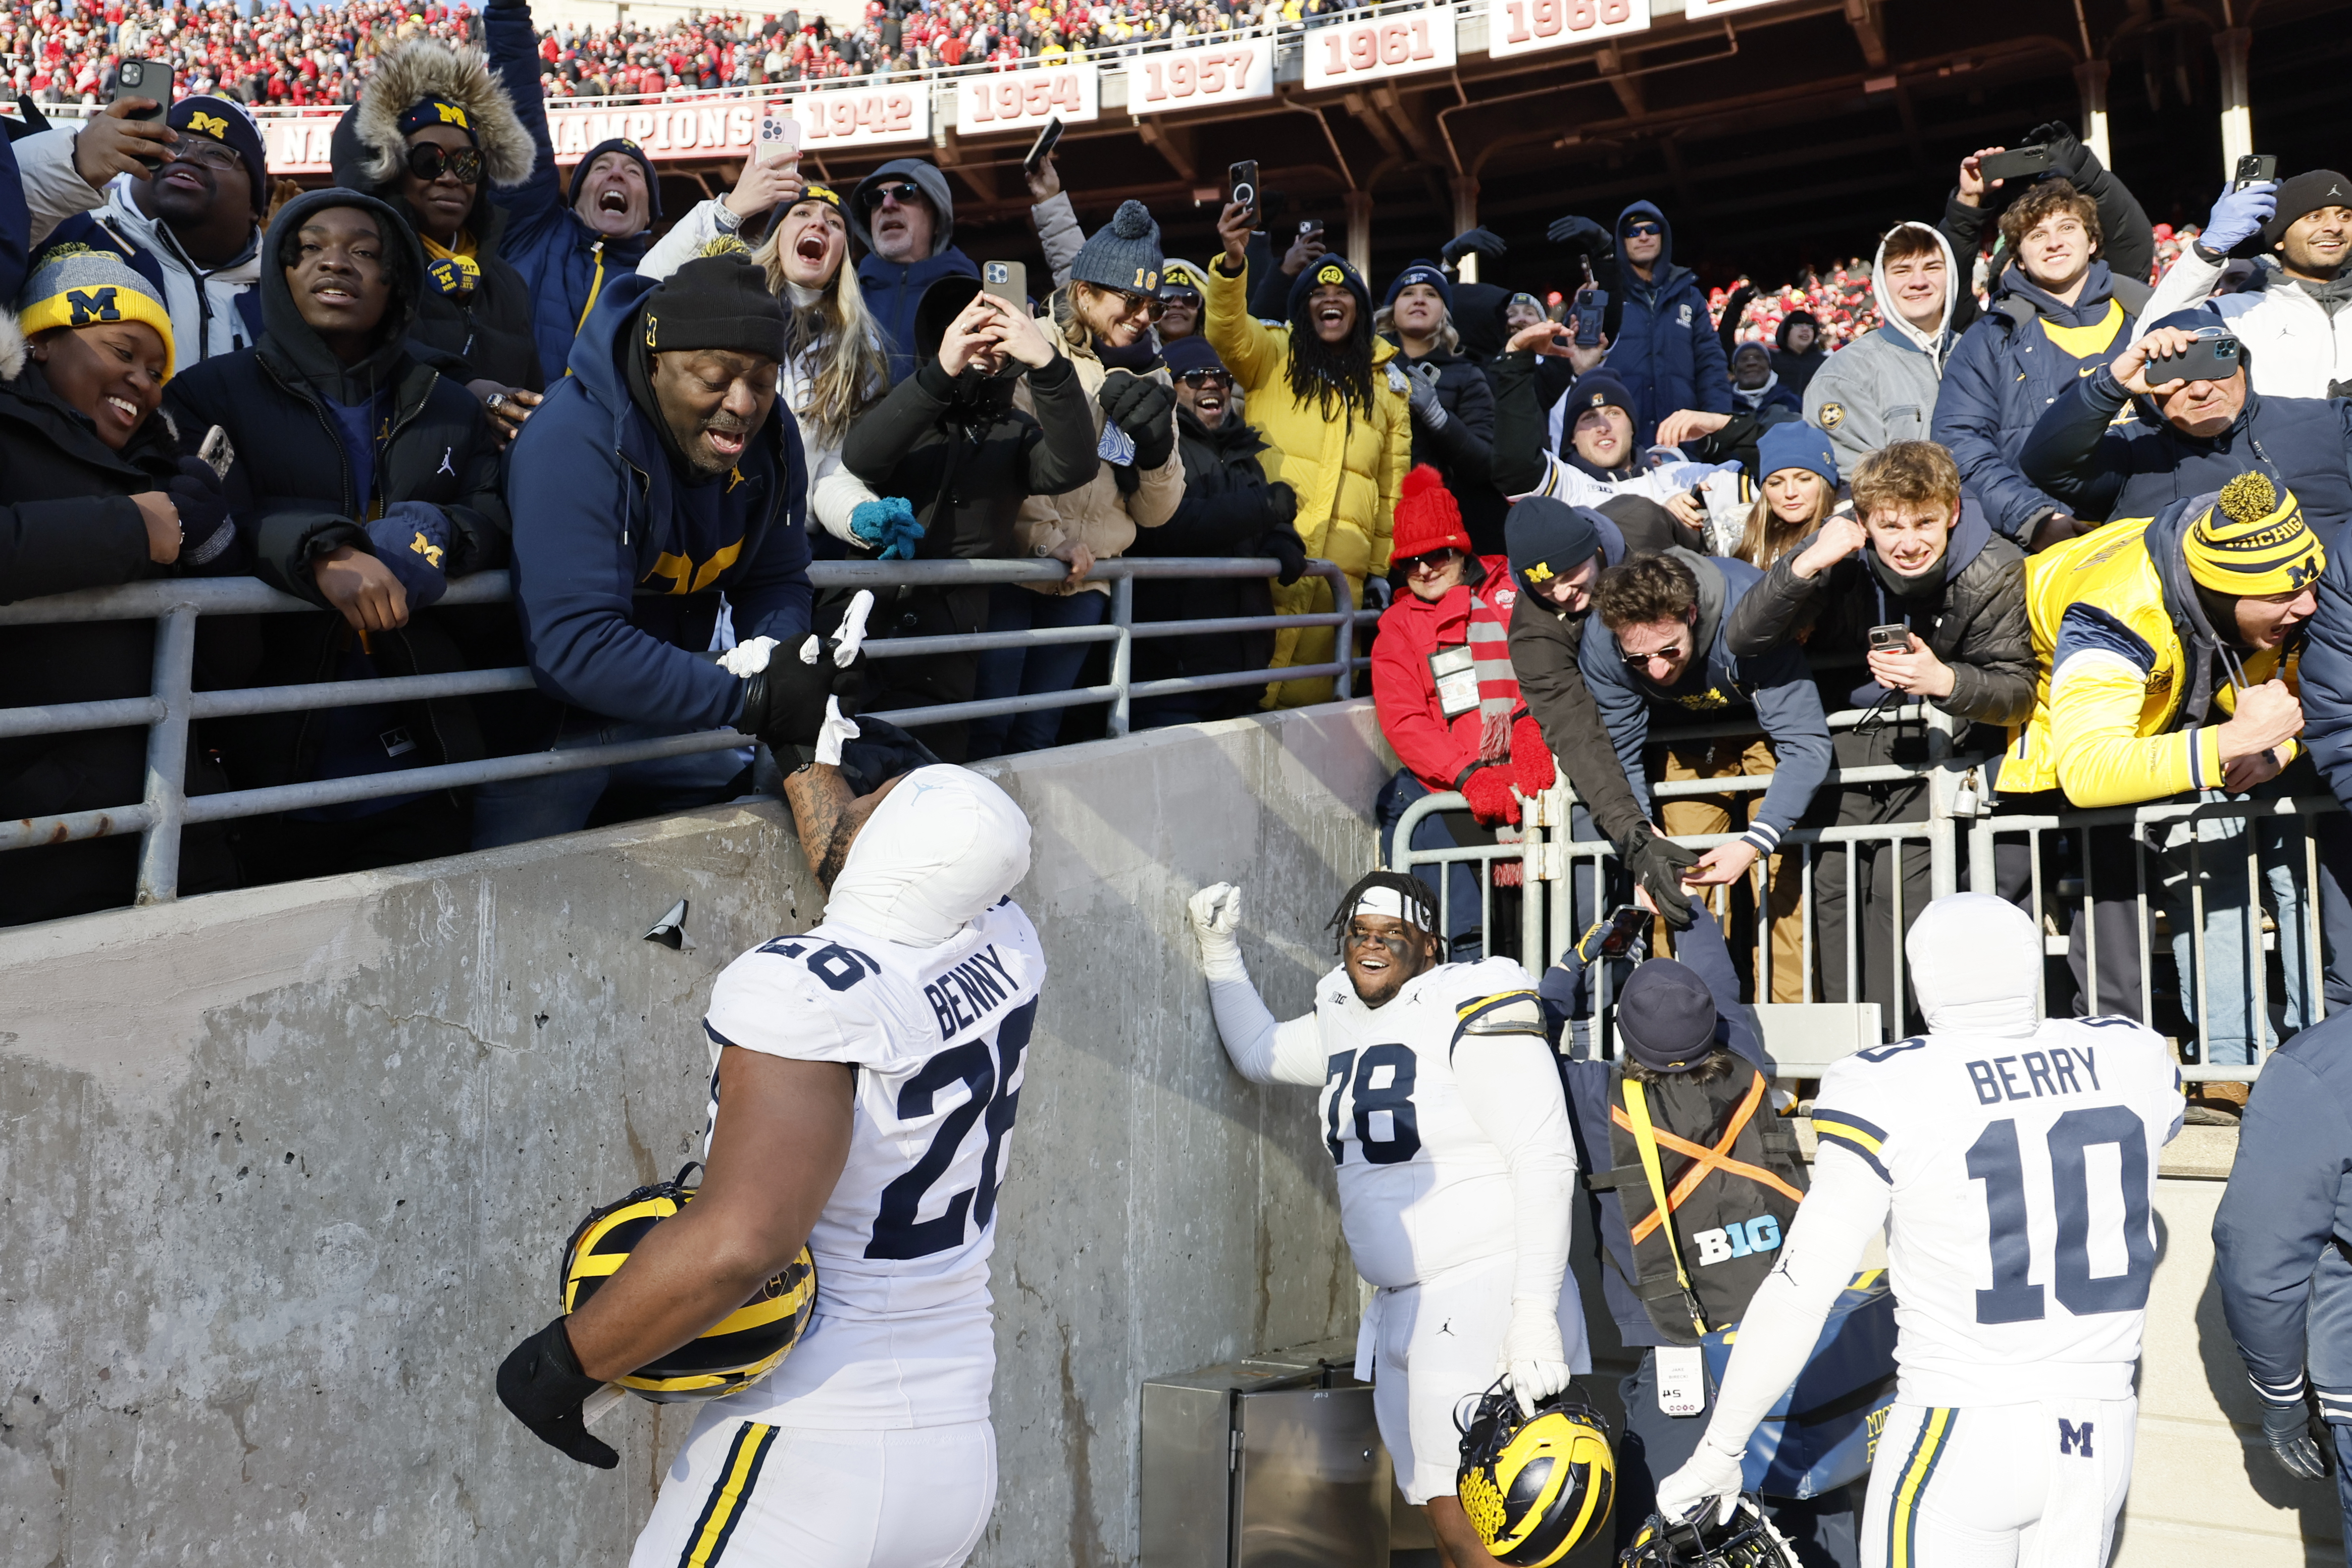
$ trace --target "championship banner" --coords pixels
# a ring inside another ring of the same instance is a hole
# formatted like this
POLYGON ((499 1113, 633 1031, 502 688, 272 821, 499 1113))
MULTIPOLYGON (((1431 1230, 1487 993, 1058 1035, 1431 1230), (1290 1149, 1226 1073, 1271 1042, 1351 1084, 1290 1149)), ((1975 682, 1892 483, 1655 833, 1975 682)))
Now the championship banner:
POLYGON ((1455 22, 1452 5, 1441 3, 1418 11, 1391 13, 1365 21, 1309 27, 1302 38, 1302 89, 1309 92, 1336 89, 1368 80, 1453 68, 1456 62, 1455 22))
POLYGON ((1034 131, 1056 117, 1066 124, 1097 120, 1098 113, 1097 67, 1091 63, 971 75, 956 79, 956 131, 965 138, 1002 131, 1034 131))
POLYGON ((1124 63, 1128 112, 1136 117, 1208 108, 1242 101, 1271 99, 1274 95, 1274 41, 1267 37, 1220 39, 1213 37, 1150 55, 1131 57, 1124 63))
MULTIPOLYGON (((1507 57, 1648 30, 1651 25, 1650 0, 1489 0, 1488 48, 1489 57, 1507 57)), ((1698 0, 1685 0, 1695 16, 1698 0)), ((1732 4, 1748 4, 1757 0, 1732 0, 1732 4)))

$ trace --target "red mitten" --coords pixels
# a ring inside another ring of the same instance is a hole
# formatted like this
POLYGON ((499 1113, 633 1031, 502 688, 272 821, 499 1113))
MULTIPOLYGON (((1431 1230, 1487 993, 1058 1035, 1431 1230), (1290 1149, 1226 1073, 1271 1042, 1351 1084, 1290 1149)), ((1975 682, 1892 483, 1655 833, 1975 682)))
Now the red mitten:
POLYGON ((1478 823, 1488 828, 1518 823, 1520 816, 1519 804, 1511 792, 1511 770, 1499 765, 1478 768, 1462 784, 1462 794, 1478 823))
POLYGON ((1529 715, 1522 715, 1516 722, 1510 738, 1511 774, 1522 795, 1532 796, 1554 786, 1557 777, 1554 760, 1537 721, 1529 715))

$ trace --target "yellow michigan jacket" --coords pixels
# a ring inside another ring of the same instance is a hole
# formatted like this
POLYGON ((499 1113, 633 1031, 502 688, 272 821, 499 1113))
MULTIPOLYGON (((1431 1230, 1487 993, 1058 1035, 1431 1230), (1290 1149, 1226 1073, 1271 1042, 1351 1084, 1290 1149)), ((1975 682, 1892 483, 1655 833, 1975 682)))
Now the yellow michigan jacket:
MULTIPOLYGON (((2187 504, 2176 504, 2157 519, 2116 520, 2026 561, 2026 595, 2038 675, 2034 712, 2008 751, 1998 782, 2004 796, 2059 788, 2074 806, 2088 809, 2140 803, 2222 785, 2218 725, 2233 711, 2235 690, 2228 674, 2216 671, 2211 681, 2211 713, 2199 716, 2183 712, 2198 674, 2184 646, 2198 612, 2179 540, 2192 517, 2187 504)), ((2262 650, 2243 658, 2243 679, 2256 685, 2280 674, 2294 686, 2296 662, 2278 650, 2262 650)))

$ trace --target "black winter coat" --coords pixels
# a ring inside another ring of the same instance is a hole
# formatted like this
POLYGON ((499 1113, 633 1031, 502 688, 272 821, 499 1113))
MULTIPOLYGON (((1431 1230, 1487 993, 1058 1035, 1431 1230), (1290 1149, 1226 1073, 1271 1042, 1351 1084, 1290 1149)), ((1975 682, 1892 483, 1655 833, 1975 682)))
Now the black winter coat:
MULTIPOLYGON (((1976 502, 1964 500, 1961 518, 1952 534, 1940 590, 1915 598, 1895 594, 1863 552, 1810 579, 1797 577, 1793 564, 1816 536, 1810 535, 1777 561, 1732 611, 1726 630, 1726 643, 1736 655, 1759 654, 1803 636, 1805 650, 1813 662, 1824 712, 1874 706, 1885 695, 1862 664, 1871 626, 1906 622, 1935 655, 1953 670, 1954 690, 1932 704, 1956 717, 1999 727, 2023 723, 2033 706, 2037 673, 2025 602, 2023 555, 2018 545, 1994 531, 1976 502)), ((1927 757, 1924 727, 1888 724, 1836 734, 1840 766, 1919 761, 1927 757)), ((1994 748, 2006 742, 1999 732, 1980 738, 1994 748)))
MULTIPOLYGON (((451 580, 509 560, 509 515, 499 491, 499 447, 479 404, 463 386, 414 358, 405 337, 423 292, 423 252, 389 206, 343 189, 327 189, 289 202, 267 236, 261 281, 265 337, 257 347, 194 365, 170 383, 166 399, 185 428, 224 427, 238 456, 227 478, 257 576, 282 591, 322 606, 321 613, 258 616, 262 685, 299 685, 341 678, 355 636, 339 611, 326 609, 311 572, 316 559, 342 546, 374 553, 364 523, 397 503, 422 502, 440 509, 451 526, 441 570, 451 580), (344 367, 301 319, 276 257, 308 212, 340 204, 364 204, 385 223, 394 244, 394 293, 373 353, 344 367), (328 400, 353 405, 373 393, 382 411, 370 504, 364 507, 328 400)), ((510 606, 417 608, 404 629, 371 635, 367 657, 380 676, 409 675, 520 664, 525 659, 510 606)), ((320 715, 291 712, 219 722, 209 730, 237 788, 256 788, 316 778, 320 715)), ((502 700, 456 698, 402 705, 405 727, 423 750, 414 764, 468 761, 485 755, 483 731, 509 734, 509 726, 478 723, 476 706, 502 700)))
MULTIPOLYGON (((0 472, 6 475, 6 505, 0 507, 0 602, 182 574, 149 561, 145 523, 130 496, 161 489, 173 474, 180 444, 168 418, 152 415, 120 454, 106 446, 88 419, 54 393, 9 316, 0 318, 0 472)), ((145 696, 152 689, 155 622, 131 620, 0 628, 0 659, 8 706, 40 706, 145 696)), ((0 738, 0 818, 36 817, 134 804, 144 795, 147 730, 139 728, 0 738)), ((128 904, 131 899, 140 838, 131 834, 0 853, 0 925, 22 924, 128 904)), ((201 687, 236 684, 250 661, 238 636, 209 617, 198 622, 196 684, 201 687)), ((232 884, 232 873, 218 829, 190 829, 183 835, 181 889, 191 893, 232 884)), ((223 787, 193 746, 185 786, 191 794, 215 793, 223 787)), ((241 570, 241 555, 235 550, 213 562, 205 575, 241 570)))
MULTIPOLYGON (((1265 555, 1269 534, 1291 531, 1290 517, 1272 490, 1257 457, 1268 445, 1233 411, 1216 430, 1207 429, 1189 409, 1179 409, 1178 449, 1184 466, 1184 499, 1161 528, 1139 530, 1129 556, 1205 558, 1265 555)), ((1268 668, 1273 658, 1274 632, 1270 631, 1142 639, 1134 643, 1132 672, 1136 682, 1268 668)), ((1251 578, 1181 580, 1138 580, 1134 589, 1134 617, 1139 622, 1273 615, 1275 612, 1266 580, 1251 578)), ((1236 716, 1256 710, 1265 688, 1247 685, 1226 689, 1210 716, 1236 716)))
MULTIPOLYGON (((475 260, 481 273, 479 286, 465 298, 425 289, 411 333, 416 341, 465 366, 464 380, 485 379, 535 392, 546 384, 533 330, 533 301, 522 275, 499 253, 508 221, 506 211, 491 200, 488 180, 481 184, 465 228, 476 237, 475 260)), ((359 171, 365 152, 352 129, 357 108, 345 113, 332 136, 332 172, 339 187, 365 191, 359 171)), ((367 191, 396 212, 412 233, 422 233, 394 184, 367 191)))
POLYGON ((1458 504, 1476 555, 1503 554, 1503 520, 1508 505, 1493 483, 1492 448, 1495 434, 1495 392, 1486 374, 1474 360, 1439 347, 1416 362, 1401 356, 1391 362, 1403 374, 1411 362, 1438 367, 1437 400, 1448 415, 1445 424, 1433 432, 1417 416, 1412 422, 1412 463, 1436 467, 1458 504))
MULTIPOLYGON (((1093 416, 1074 364, 1059 353, 1042 368, 1025 372, 1038 418, 1013 407, 1014 375, 948 377, 936 357, 945 327, 978 290, 978 280, 959 276, 940 279, 928 290, 916 313, 917 368, 852 426, 843 444, 843 465, 878 496, 906 497, 925 528, 916 558, 1002 559, 1016 553, 1013 536, 1020 505, 1029 495, 1061 495, 1090 482, 1099 467, 1093 416)), ((875 637, 971 634, 986 630, 989 594, 985 587, 884 590, 868 625, 875 637)), ((877 667, 884 690, 866 702, 867 709, 968 701, 973 688, 976 654, 887 660, 877 667)), ((833 591, 819 598, 818 623, 836 624, 849 595, 833 591)))

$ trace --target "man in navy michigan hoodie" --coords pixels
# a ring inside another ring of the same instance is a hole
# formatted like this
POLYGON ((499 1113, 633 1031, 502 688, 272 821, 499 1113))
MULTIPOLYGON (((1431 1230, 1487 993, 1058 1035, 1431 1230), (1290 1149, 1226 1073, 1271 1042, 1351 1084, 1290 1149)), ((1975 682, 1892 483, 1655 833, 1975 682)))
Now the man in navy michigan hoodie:
MULTIPOLYGON (((531 741, 562 749, 724 729, 768 732, 767 681, 698 656, 709 646, 723 591, 737 637, 796 647, 810 630, 805 465, 794 420, 775 407, 777 363, 785 350, 786 313, 747 254, 734 253, 691 260, 663 283, 634 276, 609 280, 572 349, 569 375, 553 385, 511 448, 505 488, 514 525, 514 597, 537 686, 555 702, 547 736, 531 741)), ((581 829, 610 783, 652 794, 656 805, 676 810, 728 799, 745 759, 737 747, 714 749, 480 786, 474 804, 477 849, 581 829)))

